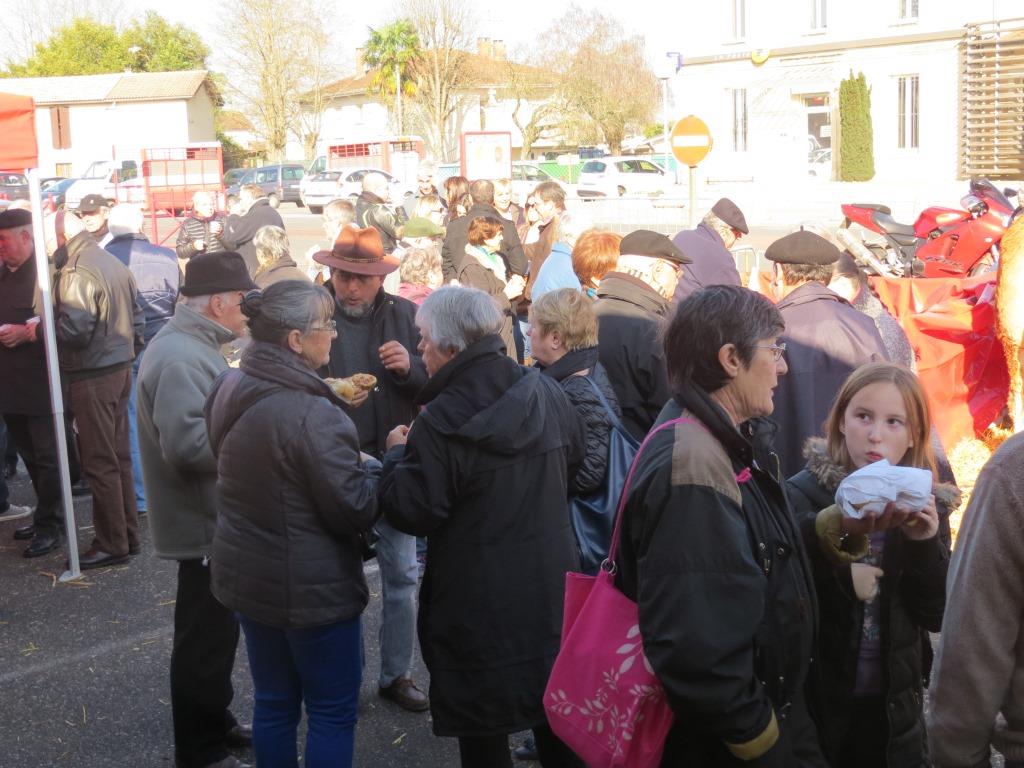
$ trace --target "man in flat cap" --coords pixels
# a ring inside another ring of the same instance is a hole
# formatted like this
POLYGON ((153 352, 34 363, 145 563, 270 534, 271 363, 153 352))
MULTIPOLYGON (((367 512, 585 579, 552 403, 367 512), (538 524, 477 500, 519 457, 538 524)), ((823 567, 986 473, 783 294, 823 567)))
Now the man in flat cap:
MULTIPOLYGON (((330 268, 330 277, 325 286, 335 299, 336 336, 332 342, 329 362, 320 372, 325 376, 340 378, 363 372, 376 376, 378 385, 370 392, 360 392, 347 411, 356 427, 362 451, 378 459, 383 457, 389 432, 397 426, 411 423, 419 411, 414 399, 427 380, 426 368, 418 350, 421 335, 414 321, 416 308, 412 302, 384 291, 384 277, 398 269, 399 259, 386 254, 379 231, 372 227, 361 228, 345 227, 340 230, 331 250, 316 253, 313 260, 330 268)), ((413 657, 416 616, 415 596, 419 573, 415 537, 395 530, 382 518, 374 528, 380 537, 376 547, 382 585, 382 615, 379 635, 381 666, 377 692, 410 712, 425 712, 430 701, 410 677, 413 657)))
POLYGON ((665 235, 646 230, 636 230, 622 239, 615 271, 608 273, 601 282, 595 307, 598 320, 599 360, 606 370, 621 407, 624 425, 634 437, 641 440, 653 424, 664 405, 671 396, 660 332, 671 311, 671 300, 683 266, 691 261, 665 235))
POLYGON ((840 254, 833 244, 819 235, 801 230, 788 235, 771 244, 764 255, 773 265, 773 283, 780 300, 777 306, 786 325, 782 340, 786 345, 787 374, 780 378, 774 394, 775 409, 772 418, 780 427, 776 440, 783 476, 789 477, 804 467, 803 449, 806 438, 819 435, 835 396, 850 373, 865 363, 889 360, 884 343, 870 318, 856 309, 827 287, 840 254))
POLYGON ((131 389, 131 365, 143 341, 145 323, 134 278, 126 266, 100 246, 76 215, 64 212, 63 226, 58 228, 54 262, 58 269, 55 281, 55 330, 61 370, 69 380, 70 404, 76 420, 82 468, 91 486, 94 535, 90 549, 79 557, 83 571, 124 562, 139 549, 138 521, 128 434, 128 401, 131 389))
POLYGON ((682 230, 672 239, 675 244, 692 262, 684 266, 672 301, 677 304, 691 294, 711 285, 742 285, 731 249, 742 235, 750 234, 743 212, 728 198, 719 199, 694 230, 682 230))
POLYGON ((110 209, 106 198, 99 194, 88 194, 81 199, 77 212, 79 217, 85 225, 85 229, 89 232, 101 247, 105 247, 113 238, 109 231, 108 218, 110 209))
MULTIPOLYGON (((23 555, 30 558, 42 555, 58 547, 61 541, 61 494, 54 423, 49 396, 48 375, 42 334, 38 332, 40 294, 38 294, 30 212, 22 210, 8 210, 0 213, 0 412, 7 427, 8 438, 23 457, 37 497, 37 503, 33 516, 33 536, 23 555)), ((12 520, 27 516, 32 510, 10 504, 5 483, 0 488, 0 520, 12 520)))
POLYGON ((236 747, 251 739, 251 729, 237 724, 229 709, 233 695, 231 679, 240 628, 233 614, 213 597, 210 587, 209 559, 215 525, 217 465, 210 448, 203 408, 216 378, 229 367, 220 348, 245 333, 246 322, 239 303, 244 293, 255 288, 242 256, 233 252, 203 252, 191 257, 173 316, 150 342, 138 374, 138 434, 143 476, 148 495, 153 546, 158 557, 178 561, 178 582, 174 616, 174 636, 170 660, 171 700, 176 763, 183 768, 238 768, 241 764, 229 755, 228 747, 236 747))

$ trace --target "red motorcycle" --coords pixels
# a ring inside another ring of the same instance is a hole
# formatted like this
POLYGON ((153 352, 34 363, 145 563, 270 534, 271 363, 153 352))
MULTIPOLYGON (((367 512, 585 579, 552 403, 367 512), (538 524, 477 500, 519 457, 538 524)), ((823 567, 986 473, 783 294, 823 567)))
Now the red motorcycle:
POLYGON ((1013 189, 998 190, 988 179, 970 181, 970 193, 961 199, 963 210, 935 206, 923 210, 913 225, 899 223, 892 218, 890 207, 877 204, 845 204, 841 206, 845 217, 843 226, 836 232, 837 238, 869 272, 892 277, 944 277, 973 275, 990 270, 998 264, 999 244, 1004 233, 1021 209, 1007 199, 1018 195, 1013 189), (849 229, 852 223, 881 237, 864 239, 849 229))

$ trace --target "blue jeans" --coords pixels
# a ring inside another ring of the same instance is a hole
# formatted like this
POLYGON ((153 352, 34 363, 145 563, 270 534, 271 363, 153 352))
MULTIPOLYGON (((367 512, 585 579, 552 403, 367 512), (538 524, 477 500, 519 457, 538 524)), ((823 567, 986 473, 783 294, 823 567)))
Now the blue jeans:
POLYGON ((255 693, 253 741, 256 760, 261 768, 297 768, 297 727, 305 704, 308 724, 304 768, 349 768, 353 762, 354 735, 361 678, 360 646, 361 628, 359 617, 329 625, 304 629, 276 629, 238 615, 244 633, 255 693))
POLYGON ((129 443, 134 479, 134 491, 138 511, 147 511, 145 491, 143 481, 137 429, 136 409, 138 372, 142 357, 142 352, 135 359, 132 366, 132 381, 128 407, 129 433, 129 443))
POLYGON ((382 603, 382 614, 379 635, 381 667, 378 683, 380 687, 387 687, 397 679, 408 675, 412 665, 416 624, 416 606, 415 599, 418 582, 418 564, 416 558, 416 537, 395 530, 382 518, 374 527, 381 538, 376 544, 376 552, 381 575, 382 603))

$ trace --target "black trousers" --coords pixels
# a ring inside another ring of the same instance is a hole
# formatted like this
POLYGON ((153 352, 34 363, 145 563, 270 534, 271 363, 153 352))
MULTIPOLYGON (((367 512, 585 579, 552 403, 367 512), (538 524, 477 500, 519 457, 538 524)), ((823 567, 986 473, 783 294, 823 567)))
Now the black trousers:
POLYGON ((886 766, 889 729, 886 708, 886 700, 884 696, 880 696, 856 697, 851 700, 850 711, 844 740, 838 760, 838 768, 861 768, 865 766, 886 766))
POLYGON ((229 709, 233 696, 231 678, 239 636, 239 626, 234 614, 214 599, 210 587, 210 568, 201 560, 179 561, 177 595, 174 619, 174 634, 170 673, 172 710, 176 758, 181 768, 199 768, 224 759, 229 754, 224 744, 225 734, 237 724, 229 709))
POLYGON ((54 429, 53 415, 38 415, 4 414, 3 419, 7 426, 8 442, 13 442, 24 461, 37 497, 37 504, 32 518, 37 534, 61 535, 63 523, 61 490, 58 463, 58 452, 54 429))

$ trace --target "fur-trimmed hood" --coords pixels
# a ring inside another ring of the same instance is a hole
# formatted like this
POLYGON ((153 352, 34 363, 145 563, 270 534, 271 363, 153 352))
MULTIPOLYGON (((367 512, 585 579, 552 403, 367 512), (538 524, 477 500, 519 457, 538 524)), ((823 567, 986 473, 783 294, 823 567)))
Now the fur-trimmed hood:
MULTIPOLYGON (((827 441, 820 437, 810 437, 804 444, 803 455, 807 462, 807 469, 820 485, 833 494, 843 479, 849 474, 846 469, 833 461, 827 449, 827 441)), ((932 489, 936 501, 947 508, 950 512, 956 509, 961 504, 961 491, 956 485, 949 483, 934 482, 932 489)))

